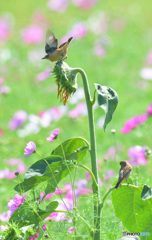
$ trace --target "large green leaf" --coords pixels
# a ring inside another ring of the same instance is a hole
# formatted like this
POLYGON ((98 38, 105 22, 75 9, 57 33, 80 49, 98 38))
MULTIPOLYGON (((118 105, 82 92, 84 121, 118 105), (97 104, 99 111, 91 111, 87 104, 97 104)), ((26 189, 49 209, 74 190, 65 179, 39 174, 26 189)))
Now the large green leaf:
MULTIPOLYGON (((144 200, 141 198, 141 194, 143 190, 143 187, 138 187, 131 185, 128 186, 123 184, 123 185, 117 189, 112 190, 112 200, 114 207, 116 215, 122 222, 125 227, 131 232, 135 233, 136 232, 146 232, 150 233, 151 236, 152 234, 152 198, 151 198, 144 200)), ((145 237, 140 236, 140 239, 149 239, 148 237, 144 236, 145 237)))
POLYGON ((71 138, 73 139, 69 139, 61 144, 56 148, 52 151, 52 155, 43 159, 39 160, 30 167, 26 172, 24 181, 16 186, 15 185, 15 190, 21 193, 25 192, 33 188, 46 181, 47 181, 47 188, 44 193, 54 192, 55 188, 56 188, 58 183, 66 176, 67 176, 72 169, 74 169, 75 165, 74 164, 74 159, 78 162, 82 161, 85 156, 87 151, 89 147, 87 141, 81 138, 71 138))
POLYGON ((22 205, 14 212, 9 221, 11 223, 15 223, 17 224, 19 228, 33 224, 38 225, 38 223, 45 219, 47 217, 58 207, 58 202, 56 201, 54 201, 50 203, 49 204, 44 211, 41 209, 34 206, 29 205, 31 204, 25 203, 22 205))
POLYGON ((88 143, 85 139, 78 137, 73 137, 75 138, 71 138, 62 143, 56 148, 52 151, 51 155, 59 155, 63 157, 65 159, 69 159, 77 160, 77 162, 83 161, 82 160, 86 154, 87 151, 89 147, 88 143))
POLYGON ((62 157, 58 156, 53 156, 53 155, 40 160, 39 160, 32 165, 27 171, 23 182, 15 186, 15 190, 21 193, 25 192, 45 181, 50 181, 55 178, 54 177, 56 173, 55 172, 57 168, 60 170, 60 167, 62 163, 63 159, 62 157), (50 174, 46 173, 49 165, 50 170, 50 174))
POLYGON ((105 111, 105 116, 104 123, 103 127, 105 131, 107 125, 112 119, 113 114, 117 106, 118 102, 118 96, 116 92, 116 91, 111 88, 106 86, 102 86, 98 84, 95 83, 95 86, 97 90, 98 96, 98 103, 101 108, 105 111))

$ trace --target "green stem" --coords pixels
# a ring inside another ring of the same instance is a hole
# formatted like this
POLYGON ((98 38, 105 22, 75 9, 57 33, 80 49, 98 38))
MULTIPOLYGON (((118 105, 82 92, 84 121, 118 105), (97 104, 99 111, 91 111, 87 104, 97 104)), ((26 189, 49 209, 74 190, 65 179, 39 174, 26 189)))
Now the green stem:
POLYGON ((102 200, 102 201, 99 206, 100 211, 101 213, 101 210, 103 207, 105 201, 110 192, 116 187, 114 186, 110 188, 105 194, 102 200))
POLYGON ((76 73, 80 73, 83 81, 85 97, 87 106, 88 114, 89 127, 90 137, 90 142, 91 148, 90 146, 91 163, 92 171, 94 175, 96 182, 97 183, 93 182, 92 189, 93 187, 94 203, 94 226, 95 232, 93 238, 93 239, 98 240, 100 240, 100 214, 99 207, 100 201, 99 203, 100 197, 99 188, 97 187, 98 185, 98 174, 96 156, 96 143, 95 134, 94 123, 93 108, 93 104, 90 95, 90 93, 88 81, 86 73, 81 69, 80 68, 76 68, 72 71, 76 73))
POLYGON ((93 230, 89 224, 82 216, 78 215, 76 216, 79 217, 86 225, 90 233, 90 234, 92 237, 93 239, 94 234, 93 230))
POLYGON ((93 173, 87 166, 80 164, 76 165, 85 169, 90 173, 92 180, 98 189, 98 185, 96 181, 95 177, 93 173))

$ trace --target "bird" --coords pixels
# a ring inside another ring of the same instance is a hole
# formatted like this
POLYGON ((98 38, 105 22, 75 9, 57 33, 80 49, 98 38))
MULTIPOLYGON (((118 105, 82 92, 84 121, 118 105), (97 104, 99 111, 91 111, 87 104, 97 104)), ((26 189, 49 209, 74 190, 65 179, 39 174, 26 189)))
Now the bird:
POLYGON ((45 49, 46 55, 41 59, 47 59, 51 61, 52 62, 53 62, 65 59, 67 58, 68 46, 71 41, 74 38, 72 37, 71 37, 65 42, 59 46, 58 45, 58 39, 56 39, 55 35, 52 33, 54 32, 48 31, 46 37, 45 49))
POLYGON ((119 178, 117 183, 115 187, 117 189, 122 181, 126 180, 127 182, 128 177, 129 177, 132 170, 132 167, 127 161, 123 160, 120 162, 121 167, 119 171, 119 178))

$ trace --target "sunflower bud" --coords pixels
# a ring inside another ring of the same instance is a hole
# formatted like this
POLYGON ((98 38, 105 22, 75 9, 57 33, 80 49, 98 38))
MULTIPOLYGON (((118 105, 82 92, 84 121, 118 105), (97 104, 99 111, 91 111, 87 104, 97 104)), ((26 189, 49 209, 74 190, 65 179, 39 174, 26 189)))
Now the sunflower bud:
POLYGON ((77 71, 76 73, 75 68, 70 68, 65 62, 59 61, 58 61, 55 66, 53 70, 53 72, 55 75, 56 80, 58 87, 58 98, 59 96, 62 102, 63 100, 64 105, 65 105, 69 97, 70 96, 74 93, 76 92, 77 86, 77 71))

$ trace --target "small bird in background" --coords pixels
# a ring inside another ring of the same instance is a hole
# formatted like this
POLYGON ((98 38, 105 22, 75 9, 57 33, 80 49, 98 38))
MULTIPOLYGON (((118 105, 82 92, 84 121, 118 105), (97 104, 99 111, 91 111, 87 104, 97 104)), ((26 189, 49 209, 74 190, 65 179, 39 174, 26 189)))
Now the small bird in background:
POLYGON ((68 46, 71 41, 73 38, 74 37, 70 37, 67 42, 66 42, 62 44, 58 47, 58 41, 55 36, 52 32, 48 31, 46 37, 45 51, 47 55, 42 58, 43 59, 47 59, 53 62, 56 61, 57 61, 67 58, 68 46))
POLYGON ((117 183, 115 187, 117 189, 122 181, 126 180, 127 182, 128 177, 129 177, 132 170, 132 166, 126 161, 124 160, 120 162, 121 167, 119 171, 119 178, 117 183))

